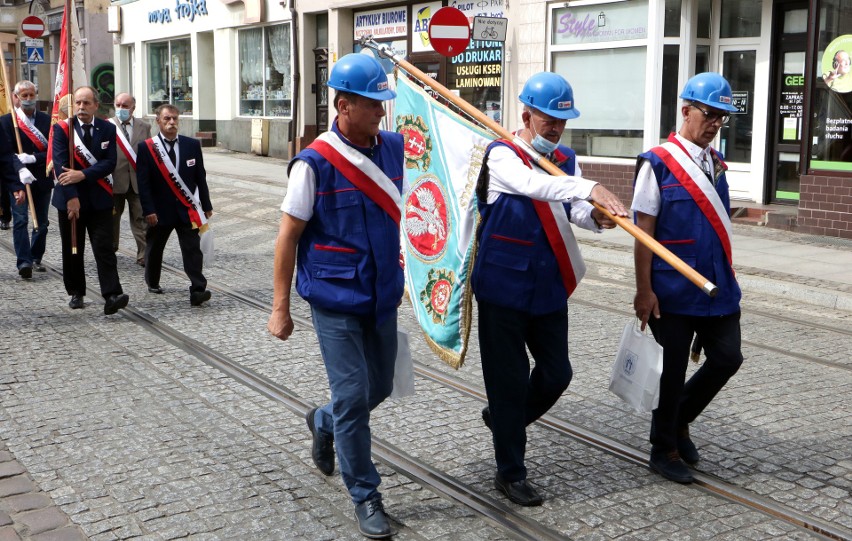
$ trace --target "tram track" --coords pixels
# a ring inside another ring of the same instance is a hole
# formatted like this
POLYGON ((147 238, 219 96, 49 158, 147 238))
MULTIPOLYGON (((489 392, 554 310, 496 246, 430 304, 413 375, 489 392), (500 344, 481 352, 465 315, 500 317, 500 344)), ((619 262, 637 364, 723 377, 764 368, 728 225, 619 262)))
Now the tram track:
MULTIPOLYGON (((396 448, 374 436, 374 456, 392 468, 480 514, 488 520, 523 538, 536 539, 565 539, 558 533, 546 528, 543 532, 535 532, 535 525, 529 525, 531 520, 486 496, 480 495, 440 471, 409 457, 396 448), (532 532, 535 537, 524 537, 532 532)), ((724 499, 760 512, 831 540, 840 541, 852 541, 852 532, 839 528, 816 517, 804 514, 709 474, 693 470, 695 481, 692 486, 724 499)), ((613 455, 632 464, 644 467, 648 464, 646 453, 616 440, 546 413, 536 423, 573 440, 613 455)), ((415 360, 413 369, 417 375, 467 396, 484 402, 486 398, 484 391, 460 379, 415 360)), ((267 314, 271 312, 271 305, 222 284, 207 283, 209 288, 267 314)), ((294 314, 293 322, 303 328, 313 330, 312 321, 294 314)), ((589 301, 579 301, 583 304, 617 312, 627 312, 589 301)), ((178 275, 184 274, 179 268, 164 264, 163 269, 178 275)), ((298 414, 304 416, 309 406, 305 403, 298 409, 291 407, 298 414)), ((780 353, 799 358, 785 350, 775 348, 780 353)), ((831 362, 830 366, 846 368, 831 362)), ((258 389, 265 396, 276 398, 258 389)))
MULTIPOLYGON (((563 535, 474 490, 443 472, 407 455, 389 443, 374 437, 374 455, 381 462, 433 491, 472 510, 489 522, 522 539, 566 539, 563 535)), ((129 307, 120 312, 126 318, 266 397, 280 402, 297 415, 303 416, 312 405, 288 389, 189 337, 135 308, 129 307)), ((852 541, 852 533, 814 517, 800 513, 710 475, 696 471, 696 487, 730 501, 773 517, 828 539, 843 541, 852 541)), ((569 438, 614 455, 632 464, 644 466, 646 461, 645 453, 618 441, 546 414, 538 423, 569 438)), ((419 376, 478 400, 485 400, 482 390, 440 370, 415 362, 415 371, 419 376)), ((226 285, 211 283, 208 288, 268 314, 272 308, 269 304, 244 294, 226 285)), ((573 301, 589 306, 632 315, 625 311, 586 301, 573 301)), ((303 328, 313 328, 309 319, 296 316, 293 321, 303 328)), ((179 275, 184 275, 181 269, 164 264, 164 270, 179 275)), ((61 276, 61 272, 49 266, 52 275, 61 276)), ((7 250, 14 252, 8 242, 0 241, 7 250)))

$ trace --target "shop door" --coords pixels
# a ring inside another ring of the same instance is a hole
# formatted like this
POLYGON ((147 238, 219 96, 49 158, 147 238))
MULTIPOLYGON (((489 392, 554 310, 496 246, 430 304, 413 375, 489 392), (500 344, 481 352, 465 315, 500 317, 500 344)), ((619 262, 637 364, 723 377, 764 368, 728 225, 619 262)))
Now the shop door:
POLYGON ((767 133, 769 138, 767 162, 767 201, 774 203, 796 203, 799 199, 799 165, 803 123, 804 79, 807 38, 807 1, 776 3, 773 24, 774 44, 772 53, 774 74, 770 94, 769 129, 767 133))

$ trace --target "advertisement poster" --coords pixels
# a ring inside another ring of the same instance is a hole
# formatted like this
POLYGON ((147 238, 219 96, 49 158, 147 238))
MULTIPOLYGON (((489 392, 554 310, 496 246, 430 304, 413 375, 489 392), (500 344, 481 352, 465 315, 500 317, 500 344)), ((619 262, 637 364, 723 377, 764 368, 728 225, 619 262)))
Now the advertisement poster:
POLYGON ((839 93, 847 93, 852 91, 852 75, 850 71, 852 64, 852 34, 847 34, 838 37, 831 42, 826 49, 823 55, 821 66, 822 78, 830 90, 839 93))

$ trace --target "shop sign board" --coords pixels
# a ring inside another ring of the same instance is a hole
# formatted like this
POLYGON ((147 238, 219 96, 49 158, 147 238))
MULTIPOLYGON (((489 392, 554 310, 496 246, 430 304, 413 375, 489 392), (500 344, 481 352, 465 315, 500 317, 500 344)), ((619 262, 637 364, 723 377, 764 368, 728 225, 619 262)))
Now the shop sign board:
POLYGON ((432 52, 433 50, 429 37, 428 30, 432 15, 442 8, 442 4, 439 0, 421 4, 416 4, 412 6, 412 27, 411 31, 412 39, 412 48, 411 52, 415 53, 422 52, 432 52))
POLYGON ((463 12, 455 8, 449 7, 443 7, 433 15, 428 29, 430 41, 434 50, 444 56, 450 57, 455 56, 464 51, 470 42, 471 32, 468 19, 463 12))
POLYGON ((648 2, 622 2, 602 5, 558 8, 553 11, 552 45, 569 45, 616 41, 644 39, 648 37, 647 27, 648 15, 648 2))
POLYGON ((371 36, 377 40, 383 40, 389 38, 403 37, 407 36, 408 29, 407 14, 407 6, 358 12, 354 13, 354 39, 359 41, 362 37, 371 36))
MULTIPOLYGON (((206 0, 184 0, 183 4, 181 0, 175 0, 174 12, 176 20, 185 20, 192 23, 197 15, 208 15, 206 0)), ((148 12, 148 23, 159 23, 163 24, 172 22, 172 8, 161 8, 148 12)))

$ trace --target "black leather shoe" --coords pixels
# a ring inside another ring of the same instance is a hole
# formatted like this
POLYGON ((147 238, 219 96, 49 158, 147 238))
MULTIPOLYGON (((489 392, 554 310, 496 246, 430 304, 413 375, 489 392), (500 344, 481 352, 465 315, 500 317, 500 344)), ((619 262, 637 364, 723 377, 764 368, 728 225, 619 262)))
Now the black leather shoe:
POLYGON ((130 297, 126 294, 116 294, 108 297, 105 302, 104 309, 104 315, 110 315, 115 314, 118 310, 126 307, 130 297))
POLYGON ((157 286, 150 286, 147 288, 148 292, 156 294, 162 294, 165 292, 164 291, 161 287, 157 286))
POLYGON ((391 530, 383 506, 380 495, 355 506, 355 515, 358 522, 358 526, 360 533, 366 537, 373 539, 383 539, 391 536, 391 530))
POLYGON ((190 298, 191 306, 199 306, 203 303, 207 301, 211 298, 211 292, 208 290, 198 292, 191 292, 190 298))
POLYGON ((498 474, 495 478, 495 488, 502 492, 511 501, 522 506, 537 506, 542 505, 543 499, 540 494, 528 484, 526 480, 511 482, 504 481, 498 474))
POLYGON ((5 221, 1 221, 3 222, 0 222, 0 230, 9 230, 10 228, 10 222, 5 221))
POLYGON ((649 462, 650 468, 669 480, 679 483, 688 484, 694 481, 693 475, 676 450, 667 452, 663 451, 657 451, 652 449, 649 462))
POLYGON ((315 425, 315 416, 318 408, 312 408, 306 416, 306 421, 313 439, 312 446, 312 458, 315 465, 324 475, 329 476, 333 474, 334 470, 334 440, 333 436, 317 429, 315 425))
POLYGON ((30 266, 27 266, 20 268, 18 272, 21 277, 22 278, 28 280, 32 278, 32 274, 33 268, 30 266))
POLYGON ((700 457, 697 448, 690 437, 688 428, 679 430, 677 436, 677 450, 682 460, 689 465, 693 465, 699 463, 700 457))
POLYGON ((81 309, 84 307, 84 303, 83 296, 79 295, 72 295, 71 299, 69 302, 69 307, 73 309, 81 309))
POLYGON ((489 430, 492 430, 490 411, 489 407, 485 406, 487 407, 483 408, 481 413, 482 419, 484 423, 489 430))
POLYGON ((137 258, 136 260, 136 264, 144 268, 145 264, 144 258, 137 258))
POLYGON ((47 269, 39 262, 34 262, 32 267, 34 271, 39 272, 46 272, 47 269))

